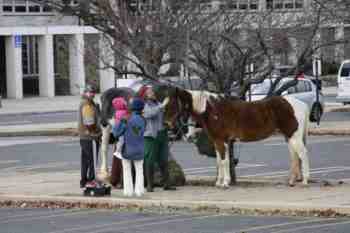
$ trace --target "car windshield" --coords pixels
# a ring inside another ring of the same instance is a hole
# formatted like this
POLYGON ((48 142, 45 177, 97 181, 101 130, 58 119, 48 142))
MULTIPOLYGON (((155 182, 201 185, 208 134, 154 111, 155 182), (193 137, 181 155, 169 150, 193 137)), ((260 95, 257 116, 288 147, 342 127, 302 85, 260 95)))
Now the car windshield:
POLYGON ((257 95, 264 95, 268 94, 269 88, 270 90, 271 82, 270 80, 264 80, 264 82, 257 84, 253 84, 251 87, 252 94, 257 95))
POLYGON ((343 77, 347 77, 350 76, 350 63, 345 63, 342 68, 341 72, 341 76, 343 77))

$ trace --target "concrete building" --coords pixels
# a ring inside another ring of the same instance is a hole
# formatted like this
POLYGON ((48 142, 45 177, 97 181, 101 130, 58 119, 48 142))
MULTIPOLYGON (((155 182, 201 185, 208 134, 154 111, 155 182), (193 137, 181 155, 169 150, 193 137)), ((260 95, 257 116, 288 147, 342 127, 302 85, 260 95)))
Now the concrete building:
MULTIPOLYGON (((59 40, 63 38, 67 39, 67 46, 66 50, 68 54, 65 62, 67 63, 68 77, 63 77, 68 83, 65 88, 66 94, 78 95, 86 83, 84 58, 85 42, 84 38, 88 35, 96 35, 98 38, 98 31, 91 27, 79 25, 79 19, 75 17, 62 15, 52 11, 49 7, 38 4, 28 0, 0 0, 0 89, 2 97, 20 99, 27 95, 30 96, 37 95, 45 97, 54 97, 57 93, 57 86, 62 78, 62 73, 59 73, 58 54, 62 49, 59 45, 59 40)), ((112 86, 114 80, 107 77, 113 77, 113 72, 102 70, 99 75, 100 81, 108 80, 101 85, 105 89, 112 86)), ((76 1, 72 1, 71 4, 76 4, 76 1)))

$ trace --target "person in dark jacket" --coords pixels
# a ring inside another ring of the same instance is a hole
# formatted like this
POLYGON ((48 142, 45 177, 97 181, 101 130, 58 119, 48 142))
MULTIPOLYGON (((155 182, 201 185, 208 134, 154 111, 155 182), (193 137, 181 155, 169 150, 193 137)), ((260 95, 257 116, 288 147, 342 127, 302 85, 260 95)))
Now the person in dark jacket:
POLYGON ((90 186, 94 186, 95 173, 94 164, 93 146, 94 140, 98 148, 98 140, 101 134, 99 123, 99 111, 98 107, 94 102, 95 91, 93 87, 88 85, 85 89, 82 95, 82 100, 80 104, 79 109, 78 130, 80 138, 81 154, 81 174, 80 187, 83 188, 90 186))
POLYGON ((164 109, 169 100, 168 98, 164 99, 161 104, 157 99, 155 93, 152 87, 150 87, 144 91, 145 105, 144 112, 144 116, 146 120, 145 141, 145 173, 147 184, 147 192, 153 192, 154 182, 154 168, 155 164, 158 164, 160 169, 162 180, 163 190, 175 190, 176 188, 171 186, 169 180, 169 166, 168 168, 169 149, 168 134, 166 129, 164 128, 163 119, 163 115, 164 109))
POLYGON ((143 170, 144 148, 144 135, 146 124, 145 120, 142 116, 142 112, 144 108, 144 103, 141 99, 137 98, 133 98, 130 108, 132 112, 129 118, 121 120, 118 124, 113 127, 112 131, 113 135, 117 138, 123 136, 124 138, 124 145, 122 151, 123 180, 124 190, 123 192, 125 196, 132 196, 135 192, 136 196, 142 196, 144 193, 144 179, 143 170), (132 163, 134 164, 135 168, 136 175, 135 184, 135 190, 134 188, 132 176, 132 163))

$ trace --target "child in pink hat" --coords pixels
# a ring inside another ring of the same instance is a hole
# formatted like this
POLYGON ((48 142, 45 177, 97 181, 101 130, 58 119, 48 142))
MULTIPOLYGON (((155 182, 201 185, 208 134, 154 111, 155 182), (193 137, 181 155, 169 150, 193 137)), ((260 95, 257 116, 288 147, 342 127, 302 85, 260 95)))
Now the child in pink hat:
MULTIPOLYGON (((124 119, 125 120, 127 119, 129 115, 128 108, 126 100, 122 97, 117 97, 112 100, 112 106, 114 107, 115 111, 115 125, 117 125, 121 122, 120 121, 124 119)), ((123 137, 120 137, 116 146, 116 149, 114 154, 117 158, 122 159, 122 158, 121 154, 124 142, 124 141, 123 137)))

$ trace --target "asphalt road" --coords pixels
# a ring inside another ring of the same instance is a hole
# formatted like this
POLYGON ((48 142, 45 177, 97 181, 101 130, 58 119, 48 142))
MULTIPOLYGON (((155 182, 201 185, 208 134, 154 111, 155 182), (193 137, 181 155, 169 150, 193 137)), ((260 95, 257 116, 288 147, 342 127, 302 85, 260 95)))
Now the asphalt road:
MULTIPOLYGON (((78 138, 68 137, 19 137, 17 138, 0 138, 0 175, 12 172, 19 174, 27 172, 52 172, 66 170, 79 170, 80 166, 80 150, 78 138)), ((238 177, 266 177, 280 179, 287 178, 289 166, 289 157, 287 145, 281 137, 273 137, 264 141, 253 143, 239 144, 236 148, 236 153, 240 160, 237 171, 238 177)), ((349 154, 350 142, 350 137, 314 136, 309 138, 308 146, 311 169, 311 177, 321 179, 335 179, 350 180, 350 158, 349 154)), ((193 144, 181 142, 173 145, 171 149, 174 156, 182 166, 186 174, 191 175, 216 175, 216 159, 199 155, 196 150, 193 144)))
POLYGON ((120 212, 104 210, 68 210, 28 209, 0 209, 0 233, 77 233, 81 232, 86 233, 190 233, 292 233, 324 233, 328 232, 347 233, 350 226, 350 219, 346 218, 329 219, 323 218, 275 217, 238 216, 216 215, 205 215, 167 214, 120 212))

